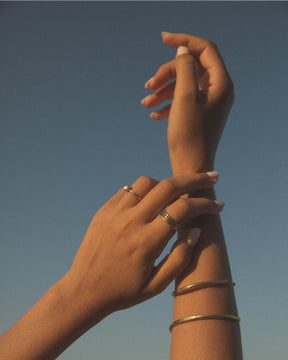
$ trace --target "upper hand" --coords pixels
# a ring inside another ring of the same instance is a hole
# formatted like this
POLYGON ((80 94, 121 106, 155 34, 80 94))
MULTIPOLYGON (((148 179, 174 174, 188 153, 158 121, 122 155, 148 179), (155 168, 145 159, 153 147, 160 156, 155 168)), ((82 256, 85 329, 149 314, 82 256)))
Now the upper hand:
POLYGON ((229 112, 234 99, 233 84, 216 46, 213 42, 187 34, 179 34, 163 33, 163 39, 164 43, 175 48, 186 46, 189 50, 189 54, 182 54, 175 59, 161 66, 152 79, 144 85, 155 92, 143 100, 142 104, 150 108, 158 105, 169 99, 173 99, 172 104, 158 111, 153 112, 151 116, 158 120, 169 117, 168 134, 168 143, 172 164, 181 157, 183 162, 188 155, 190 160, 199 162, 198 168, 193 170, 200 170, 201 166, 211 169, 218 144, 229 112))

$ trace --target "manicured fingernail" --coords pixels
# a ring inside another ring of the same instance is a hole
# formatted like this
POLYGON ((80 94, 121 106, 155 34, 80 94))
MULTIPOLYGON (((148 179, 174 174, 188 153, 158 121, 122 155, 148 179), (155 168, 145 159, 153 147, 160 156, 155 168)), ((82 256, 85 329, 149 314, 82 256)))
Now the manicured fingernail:
POLYGON ((154 112, 153 111, 150 115, 150 117, 156 120, 157 120, 157 114, 154 112))
POLYGON ((217 181, 219 177, 219 173, 215 171, 210 171, 212 172, 206 172, 206 174, 212 179, 216 179, 217 181))
POLYGON ((161 32, 162 37, 163 36, 167 34, 171 34, 168 32, 162 31, 164 32, 161 32))
POLYGON ((148 89, 152 84, 153 80, 154 77, 151 78, 145 83, 144 87, 148 89))
POLYGON ((175 56, 179 56, 185 54, 189 54, 189 50, 188 47, 184 46, 179 46, 177 50, 177 55, 175 56))
POLYGON ((199 228, 194 228, 188 235, 187 244, 192 247, 196 244, 199 238, 201 233, 201 229, 199 228))
POLYGON ((220 210, 222 210, 224 208, 225 204, 225 203, 220 201, 214 200, 215 203, 219 209, 220 210))
POLYGON ((141 100, 141 104, 144 105, 146 101, 150 96, 150 95, 146 97, 141 100))

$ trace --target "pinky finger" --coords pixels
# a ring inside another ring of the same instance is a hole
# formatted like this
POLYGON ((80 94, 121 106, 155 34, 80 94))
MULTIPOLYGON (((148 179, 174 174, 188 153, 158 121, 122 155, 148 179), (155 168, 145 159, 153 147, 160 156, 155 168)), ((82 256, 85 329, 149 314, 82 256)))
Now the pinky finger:
POLYGON ((143 295, 146 297, 151 297, 156 295, 162 292, 177 276, 183 272, 190 263, 194 245, 195 245, 199 238, 202 231, 198 228, 194 228, 184 240, 178 240, 174 245, 170 254, 165 257, 155 268, 154 275, 149 283, 143 291, 143 295))
POLYGON ((169 105, 165 107, 158 111, 152 112, 150 115, 150 117, 156 120, 162 120, 168 118, 170 113, 171 105, 169 105))

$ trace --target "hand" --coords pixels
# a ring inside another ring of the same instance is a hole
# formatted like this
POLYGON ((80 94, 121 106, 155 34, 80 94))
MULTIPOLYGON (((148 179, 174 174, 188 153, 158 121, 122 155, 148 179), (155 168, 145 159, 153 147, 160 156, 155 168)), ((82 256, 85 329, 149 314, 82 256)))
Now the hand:
POLYGON ((179 56, 159 68, 154 77, 144 85, 155 92, 141 102, 149 108, 160 104, 169 99, 173 99, 172 104, 150 115, 157 120, 169 117, 168 134, 168 143, 173 171, 178 166, 184 166, 190 171, 205 171, 213 169, 215 153, 229 112, 234 99, 233 84, 215 44, 210 41, 187 34, 180 34, 162 33, 164 44, 177 48, 181 46, 179 56), (168 82, 175 77, 176 81, 168 82))
MULTIPOLYGON (((72 288, 82 307, 89 311, 89 316, 93 317, 99 309, 107 314, 117 310, 132 306, 163 291, 176 276, 180 274, 189 263, 192 248, 187 241, 177 240, 171 252, 159 265, 155 266, 155 262, 175 232, 158 214, 168 205, 167 211, 180 226, 193 217, 205 214, 216 214, 222 210, 224 204, 204 198, 198 198, 184 199, 179 197, 194 190, 212 187, 218 179, 218 173, 202 173, 165 179, 160 182, 145 176, 138 179, 133 185, 133 191, 140 196, 140 201, 134 194, 121 189, 97 212, 90 225, 73 263, 65 278, 66 283, 72 288)), ((199 231, 194 232, 194 236, 199 235, 199 231)))

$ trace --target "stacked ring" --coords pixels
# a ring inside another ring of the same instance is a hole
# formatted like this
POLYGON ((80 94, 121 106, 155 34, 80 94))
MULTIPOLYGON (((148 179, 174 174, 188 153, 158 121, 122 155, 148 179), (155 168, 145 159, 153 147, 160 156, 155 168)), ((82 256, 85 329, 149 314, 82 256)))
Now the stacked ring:
POLYGON ((141 196, 134 192, 131 185, 125 185, 123 188, 124 190, 133 194, 138 200, 142 200, 141 196))
POLYGON ((181 225, 176 222, 167 212, 166 210, 165 210, 161 212, 160 215, 165 222, 173 228, 173 230, 178 231, 181 229, 181 225))

